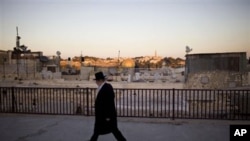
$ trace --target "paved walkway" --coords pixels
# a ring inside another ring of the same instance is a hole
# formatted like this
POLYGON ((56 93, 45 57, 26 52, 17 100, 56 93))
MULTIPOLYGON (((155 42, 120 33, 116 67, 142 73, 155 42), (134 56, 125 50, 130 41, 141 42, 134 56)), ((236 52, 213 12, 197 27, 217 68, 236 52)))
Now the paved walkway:
MULTIPOLYGON (((229 141, 229 124, 250 124, 250 121, 226 121, 204 120, 184 120, 156 119, 134 118, 118 118, 118 124, 119 128, 124 135, 128 141, 229 141)), ((12 114, 0 114, 0 140, 3 141, 85 141, 89 139, 92 134, 94 121, 94 117, 74 116, 48 115, 34 115, 12 114)), ((98 141, 115 141, 115 137, 111 134, 100 136, 98 141)))

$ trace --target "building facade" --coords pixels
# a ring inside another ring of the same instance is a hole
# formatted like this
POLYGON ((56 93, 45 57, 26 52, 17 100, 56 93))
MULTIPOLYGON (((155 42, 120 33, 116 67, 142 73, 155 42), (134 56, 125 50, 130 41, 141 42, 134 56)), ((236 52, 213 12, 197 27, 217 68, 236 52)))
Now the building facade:
POLYGON ((247 62, 246 52, 232 52, 228 53, 217 53, 195 54, 188 54, 186 55, 185 78, 186 84, 186 88, 207 88, 211 89, 238 87, 245 86, 249 85, 248 79, 247 62))

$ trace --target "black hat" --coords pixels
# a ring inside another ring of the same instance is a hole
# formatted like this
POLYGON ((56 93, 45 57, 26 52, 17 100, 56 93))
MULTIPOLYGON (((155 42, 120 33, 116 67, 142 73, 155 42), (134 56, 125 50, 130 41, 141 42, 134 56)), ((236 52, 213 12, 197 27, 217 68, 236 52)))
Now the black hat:
POLYGON ((93 80, 105 80, 105 74, 104 76, 103 72, 99 72, 95 73, 95 79, 93 80))

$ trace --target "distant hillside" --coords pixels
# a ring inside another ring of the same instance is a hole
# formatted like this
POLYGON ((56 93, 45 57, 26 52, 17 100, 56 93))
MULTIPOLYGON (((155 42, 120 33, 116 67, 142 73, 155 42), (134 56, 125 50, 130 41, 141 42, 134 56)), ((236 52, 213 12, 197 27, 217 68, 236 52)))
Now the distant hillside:
POLYGON ((106 67, 116 67, 121 66, 122 62, 129 59, 134 61, 136 67, 143 68, 160 68, 164 65, 170 67, 176 68, 179 67, 183 67, 185 64, 185 60, 180 58, 167 57, 153 56, 143 56, 139 57, 129 58, 120 57, 119 59, 117 58, 106 58, 106 59, 90 56, 84 56, 83 58, 79 57, 75 57, 69 60, 70 59, 67 59, 61 60, 61 66, 64 67, 70 63, 68 62, 71 62, 71 66, 73 66, 77 69, 80 69, 81 64, 81 60, 83 60, 82 64, 85 66, 89 66, 106 67))

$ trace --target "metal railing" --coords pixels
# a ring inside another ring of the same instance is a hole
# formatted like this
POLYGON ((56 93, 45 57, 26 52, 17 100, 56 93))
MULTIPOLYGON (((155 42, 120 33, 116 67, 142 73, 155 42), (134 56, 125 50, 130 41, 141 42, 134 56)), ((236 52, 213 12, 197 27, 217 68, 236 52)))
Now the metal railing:
MULTIPOLYGON (((135 117, 158 118, 185 119, 214 119, 237 120, 250 120, 250 90, 215 90, 193 89, 114 89, 116 95, 115 100, 117 112, 117 115, 121 117, 135 117)), ((96 88, 58 88, 26 87, 0 87, 0 113, 17 113, 40 114, 80 115, 93 116, 94 114, 94 105, 96 94, 96 88)))

